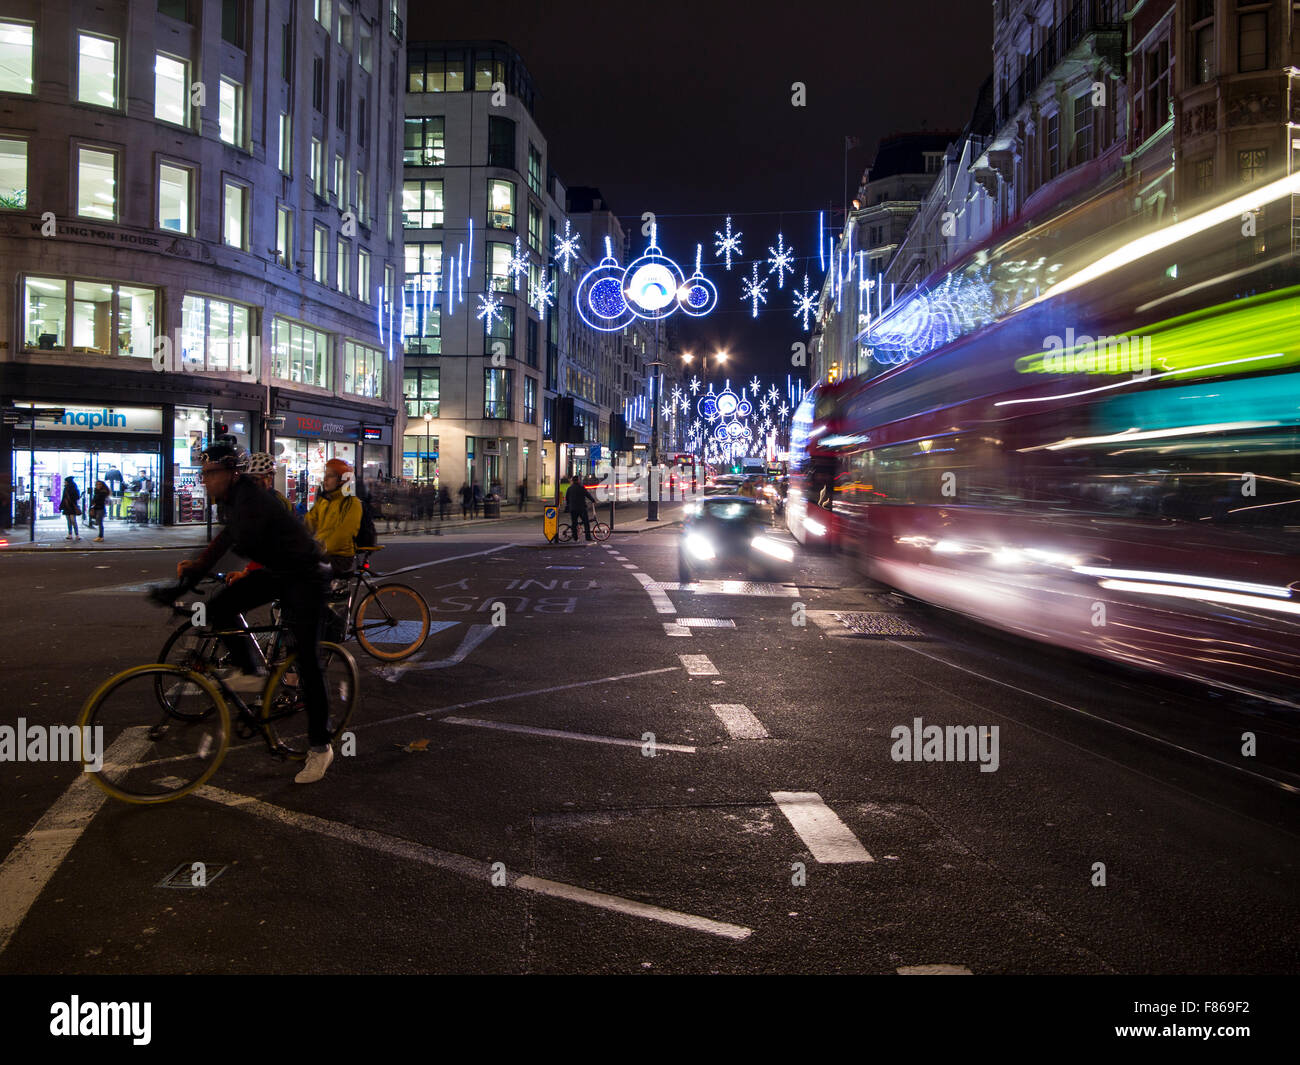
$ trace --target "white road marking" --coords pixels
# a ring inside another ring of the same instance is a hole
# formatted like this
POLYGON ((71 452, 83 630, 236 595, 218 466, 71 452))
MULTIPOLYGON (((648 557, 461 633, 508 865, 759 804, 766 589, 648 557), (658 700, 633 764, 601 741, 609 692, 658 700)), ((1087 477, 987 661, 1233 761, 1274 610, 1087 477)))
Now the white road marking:
POLYGON ((424 671, 449 668, 460 663, 474 650, 488 639, 500 627, 489 625, 470 625, 458 648, 450 657, 432 662, 420 660, 421 654, 402 662, 374 667, 374 673, 394 684, 410 671, 424 671))
POLYGON ((681 591, 704 595, 726 595, 772 597, 796 597, 800 594, 797 586, 764 582, 755 582, 736 580, 715 580, 711 579, 691 582, 686 584, 678 582, 656 582, 655 587, 667 591, 681 591))
POLYGON ((750 928, 716 921, 557 882, 523 875, 512 886, 617 912, 657 921, 738 941, 748 938, 753 933, 750 928))
MULTIPOLYGON (((562 685, 505 694, 429 709, 419 710, 375 721, 370 721, 348 726, 353 731, 365 728, 376 727, 420 718, 432 719, 461 710, 505 701, 542 695, 571 690, 581 687, 612 683, 675 671, 681 667, 662 667, 654 669, 622 675, 609 676, 562 685)), ((249 747, 264 747, 262 740, 254 740, 240 746, 249 747)))
POLYGON ((676 613, 676 609, 669 598, 658 584, 647 575, 643 573, 634 571, 633 575, 648 593, 658 613, 676 613))
MULTIPOLYGON (((493 863, 423 845, 416 842, 278 807, 261 800, 205 785, 192 794, 209 801, 243 810, 265 820, 308 831, 382 853, 411 860, 478 881, 490 890, 493 863)), ((751 929, 528 875, 513 875, 506 871, 510 887, 594 906, 599 908, 661 922, 734 940, 742 940, 753 934, 751 929)))
POLYGON ((507 543, 486 550, 438 559, 379 574, 374 575, 377 579, 381 579, 412 571, 467 558, 492 554, 499 551, 521 546, 527 546, 519 543, 507 543))
MULTIPOLYGON (((82 772, 17 844, 0 867, 0 953, 4 952, 17 929, 51 878, 109 796, 91 780, 89 774, 82 772)), ((151 746, 146 730, 142 728, 123 733, 104 754, 105 764, 135 764, 151 746)))
POLYGON ((709 618, 682 618, 677 618, 677 624, 690 627, 715 628, 735 628, 735 621, 731 619, 709 618))
POLYGON ((743 704, 712 704, 712 710, 721 721, 731 737, 737 739, 768 739, 769 734, 759 719, 743 704))
POLYGON ((689 675, 694 676, 719 675, 719 671, 706 655, 678 655, 679 658, 689 675))
POLYGON ((628 563, 624 563, 624 568, 629 569, 634 569, 638 568, 634 564, 628 563))
POLYGON ((688 637, 692 635, 691 629, 676 622, 662 622, 666 636, 683 636, 688 637))
POLYGON ((930 964, 898 967, 896 971, 898 975, 973 975, 972 971, 965 966, 950 964, 930 964))
POLYGON ((875 861, 848 828, 824 802, 819 794, 814 792, 772 792, 772 797, 817 861, 825 864, 875 861))
MULTIPOLYGON (((592 735, 481 719, 456 717, 446 717, 441 719, 442 723, 502 730, 546 737, 623 746, 642 747, 646 744, 639 740, 592 735)), ((696 747, 655 742, 654 747, 656 751, 669 751, 681 753, 696 753, 696 747)))

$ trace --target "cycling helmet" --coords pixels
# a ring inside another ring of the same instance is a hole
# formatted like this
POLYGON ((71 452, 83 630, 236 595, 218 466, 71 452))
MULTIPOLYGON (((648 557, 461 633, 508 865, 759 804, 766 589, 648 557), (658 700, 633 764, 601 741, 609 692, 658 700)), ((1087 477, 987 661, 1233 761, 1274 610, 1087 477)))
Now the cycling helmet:
POLYGON ((259 452, 250 456, 247 471, 252 476, 265 476, 274 473, 275 467, 274 459, 269 453, 259 452))
POLYGON ((219 464, 229 470, 239 470, 244 468, 248 462, 246 453, 241 449, 228 443, 218 442, 209 446, 201 456, 201 461, 205 464, 219 464))
POLYGON ((334 458, 325 463, 325 470, 336 473, 342 481, 351 471, 351 467, 344 459, 334 458))

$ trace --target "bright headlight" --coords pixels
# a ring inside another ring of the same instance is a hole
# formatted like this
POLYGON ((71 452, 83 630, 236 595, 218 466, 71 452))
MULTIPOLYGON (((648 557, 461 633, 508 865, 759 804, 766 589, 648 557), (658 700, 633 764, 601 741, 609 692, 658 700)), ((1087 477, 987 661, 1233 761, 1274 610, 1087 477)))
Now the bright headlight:
POLYGON ((751 546, 755 549, 772 557, 787 562, 793 561, 794 555, 792 550, 784 543, 765 536, 756 536, 751 541, 751 546))
POLYGON ((699 560, 709 560, 716 558, 716 552, 711 542, 705 537, 697 533, 690 533, 685 536, 685 548, 690 555, 699 560))

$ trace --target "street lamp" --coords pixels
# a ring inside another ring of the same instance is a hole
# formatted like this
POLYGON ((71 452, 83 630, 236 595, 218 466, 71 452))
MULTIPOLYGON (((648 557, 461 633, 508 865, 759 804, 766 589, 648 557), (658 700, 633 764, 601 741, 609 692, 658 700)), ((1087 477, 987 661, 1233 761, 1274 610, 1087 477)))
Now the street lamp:
POLYGON ((425 483, 427 484, 429 479, 428 472, 428 463, 431 455, 430 440, 430 429, 432 418, 432 413, 426 410, 423 416, 426 424, 425 474, 425 483))

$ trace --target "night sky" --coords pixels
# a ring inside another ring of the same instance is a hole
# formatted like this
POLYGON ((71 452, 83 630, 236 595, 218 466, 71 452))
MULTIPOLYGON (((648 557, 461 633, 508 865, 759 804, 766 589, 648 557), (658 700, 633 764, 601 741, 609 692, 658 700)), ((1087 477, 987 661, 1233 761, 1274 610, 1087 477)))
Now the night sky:
POLYGON ((539 96, 536 118, 549 143, 550 163, 566 186, 598 186, 626 226, 640 233, 642 211, 657 212, 661 247, 691 273, 696 242, 703 243, 705 272, 719 287, 721 300, 714 314, 679 329, 688 350, 726 348, 741 359, 736 377, 789 373, 790 344, 807 337, 792 313, 791 285, 801 285, 806 259, 780 291, 773 276, 756 321, 740 296, 740 282, 754 256, 765 260, 780 231, 799 256, 811 255, 811 288, 821 285, 816 255, 818 209, 842 220, 845 136, 862 140, 848 155, 850 194, 884 134, 915 129, 959 130, 968 121, 980 83, 991 72, 992 8, 986 0, 934 0, 789 3, 605 4, 497 0, 479 5, 436 5, 410 0, 408 40, 500 39, 518 50, 531 73, 539 96), (728 274, 714 254, 713 237, 729 213, 740 232, 743 254, 728 274), (791 84, 799 80, 807 86, 807 106, 791 106, 791 84))

